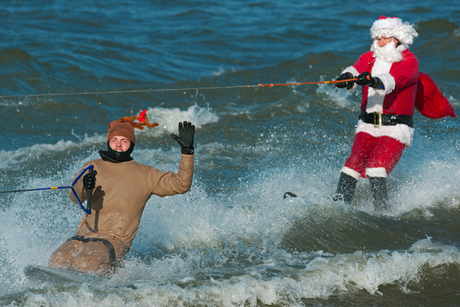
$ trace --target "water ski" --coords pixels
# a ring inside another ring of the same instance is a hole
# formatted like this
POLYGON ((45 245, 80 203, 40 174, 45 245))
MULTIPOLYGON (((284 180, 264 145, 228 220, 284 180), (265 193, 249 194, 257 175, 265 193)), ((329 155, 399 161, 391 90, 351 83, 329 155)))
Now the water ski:
POLYGON ((83 273, 74 271, 70 271, 42 266, 36 265, 30 265, 25 268, 25 274, 29 279, 40 282, 65 283, 101 283, 108 279, 103 277, 98 276, 87 273, 83 273))
POLYGON ((297 195, 291 192, 285 192, 283 196, 283 199, 285 199, 289 197, 297 197, 297 195))

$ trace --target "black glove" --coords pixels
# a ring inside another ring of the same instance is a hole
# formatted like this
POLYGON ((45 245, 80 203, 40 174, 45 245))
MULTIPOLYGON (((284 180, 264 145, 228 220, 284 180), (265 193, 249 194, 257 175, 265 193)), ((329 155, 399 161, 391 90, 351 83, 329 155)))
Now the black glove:
POLYGON ((383 86, 383 82, 377 77, 372 77, 372 75, 368 72, 364 72, 356 78, 358 78, 358 80, 356 82, 358 85, 367 86, 375 88, 380 88, 383 86))
POLYGON ((171 134, 171 137, 178 142, 181 146, 182 147, 181 152, 183 154, 193 155, 194 153, 194 146, 193 148, 194 140, 195 126, 193 125, 189 122, 184 121, 183 123, 179 122, 179 136, 175 135, 176 134, 171 134))
POLYGON ((95 188, 97 171, 93 170, 90 170, 88 174, 86 174, 83 178, 83 185, 86 190, 91 190, 95 188))
MULTIPOLYGON (((346 81, 348 82, 344 82, 336 83, 335 86, 339 88, 345 88, 350 89, 353 87, 354 81, 346 81)), ((348 72, 341 74, 337 80, 337 81, 341 80, 345 80, 352 79, 354 78, 352 74, 348 72)))

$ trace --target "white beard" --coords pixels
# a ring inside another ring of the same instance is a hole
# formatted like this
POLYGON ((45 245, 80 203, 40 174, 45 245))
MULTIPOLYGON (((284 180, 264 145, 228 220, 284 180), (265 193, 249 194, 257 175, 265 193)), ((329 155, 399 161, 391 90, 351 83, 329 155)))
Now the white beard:
POLYGON ((384 46, 383 47, 379 47, 377 43, 377 40, 374 40, 373 44, 371 46, 371 50, 374 54, 374 58, 375 57, 381 60, 392 63, 395 62, 399 62, 403 60, 402 51, 406 50, 406 45, 402 44, 397 47, 396 48, 395 43, 396 42, 392 41, 384 46))

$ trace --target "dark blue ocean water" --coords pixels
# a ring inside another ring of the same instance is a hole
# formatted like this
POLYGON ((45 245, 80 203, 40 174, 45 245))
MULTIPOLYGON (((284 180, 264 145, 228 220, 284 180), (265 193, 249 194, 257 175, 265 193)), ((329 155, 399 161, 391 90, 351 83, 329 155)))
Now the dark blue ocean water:
POLYGON ((196 124, 196 160, 193 187, 188 194, 164 198, 152 197, 148 203, 138 233, 123 269, 105 284, 61 285, 32 282, 22 272, 28 264, 46 265, 51 253, 75 232, 83 212, 69 200, 67 190, 0 194, 0 306, 435 306, 454 306, 460 303, 460 187, 459 123, 457 117, 432 120, 415 113, 415 140, 388 179, 392 209, 384 214, 374 212, 367 179, 359 182, 353 208, 332 200, 340 170, 350 151, 359 110, 360 92, 347 93, 328 84, 258 88, 257 84, 325 81, 337 78, 340 72, 370 47, 369 27, 380 15, 397 16, 416 25, 419 36, 410 48, 420 61, 420 70, 430 75, 460 115, 460 11, 453 1, 386 1, 378 4, 373 1, 131 1, 109 0, 96 4, 92 1, 0 1, 0 144, 0 191, 68 185, 86 160, 97 158, 99 149, 103 149, 108 122, 124 116, 136 115, 147 108, 149 120, 159 122, 159 127, 138 132, 134 159, 160 169, 177 171, 181 148, 168 136, 177 131, 177 122, 187 120, 196 124), (293 191, 300 197, 285 200, 281 197, 285 191, 293 191))

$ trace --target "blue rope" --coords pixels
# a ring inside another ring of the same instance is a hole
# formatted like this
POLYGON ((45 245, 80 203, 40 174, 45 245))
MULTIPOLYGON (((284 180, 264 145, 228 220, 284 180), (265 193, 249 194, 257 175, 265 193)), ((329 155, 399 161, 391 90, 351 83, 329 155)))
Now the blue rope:
POLYGON ((23 192, 30 191, 54 190, 57 189, 67 189, 67 188, 71 189, 79 204, 81 208, 85 213, 90 214, 91 214, 91 209, 87 208, 84 207, 77 194, 74 188, 74 186, 76 183, 87 170, 93 170, 94 166, 93 165, 89 165, 83 169, 77 177, 76 177, 71 186, 66 186, 50 187, 44 188, 28 189, 22 190, 4 191, 0 191, 0 194, 5 193, 23 192))

